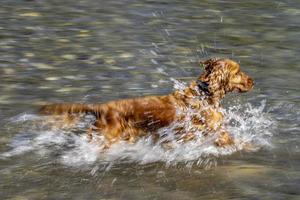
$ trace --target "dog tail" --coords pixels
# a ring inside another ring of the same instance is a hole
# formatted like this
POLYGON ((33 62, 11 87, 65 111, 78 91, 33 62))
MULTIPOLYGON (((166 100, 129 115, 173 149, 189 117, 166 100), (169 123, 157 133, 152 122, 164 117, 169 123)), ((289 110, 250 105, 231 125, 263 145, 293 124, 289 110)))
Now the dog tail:
POLYGON ((48 115, 53 114, 59 115, 60 114, 92 114, 96 116, 97 116, 100 114, 100 110, 99 110, 97 105, 93 104, 74 103, 58 103, 56 104, 50 104, 42 106, 39 110, 39 113, 42 114, 48 115))

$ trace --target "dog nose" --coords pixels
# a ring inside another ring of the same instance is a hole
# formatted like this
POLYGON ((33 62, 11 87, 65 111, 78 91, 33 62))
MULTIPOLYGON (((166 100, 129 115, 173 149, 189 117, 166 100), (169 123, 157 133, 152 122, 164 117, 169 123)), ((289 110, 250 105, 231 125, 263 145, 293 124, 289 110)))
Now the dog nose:
POLYGON ((249 78, 248 81, 248 85, 252 86, 253 88, 254 84, 254 80, 251 78, 249 78))

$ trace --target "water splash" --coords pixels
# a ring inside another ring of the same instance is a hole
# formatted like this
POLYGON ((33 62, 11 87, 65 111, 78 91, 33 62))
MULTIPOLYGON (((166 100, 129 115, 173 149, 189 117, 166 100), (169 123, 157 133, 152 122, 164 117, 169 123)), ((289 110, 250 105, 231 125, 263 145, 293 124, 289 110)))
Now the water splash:
MULTIPOLYGON (((33 151, 36 155, 43 156, 57 151, 57 160, 64 165, 73 166, 91 165, 104 166, 106 170, 116 163, 135 163, 144 164, 156 162, 164 162, 166 166, 175 165, 179 163, 184 163, 188 166, 195 165, 203 165, 207 167, 216 164, 214 159, 218 157, 231 154, 237 151, 243 150, 246 144, 250 144, 257 149, 271 146, 270 139, 272 135, 272 128, 275 122, 271 119, 266 111, 266 102, 264 99, 258 107, 251 104, 242 105, 237 103, 221 111, 226 115, 225 119, 227 126, 226 128, 233 137, 237 145, 237 147, 219 148, 214 145, 215 137, 203 137, 202 133, 197 134, 196 139, 184 143, 177 140, 173 140, 175 123, 170 127, 159 130, 161 134, 166 136, 157 143, 154 143, 150 137, 145 137, 132 144, 126 142, 122 142, 112 145, 110 149, 103 151, 99 145, 89 141, 85 133, 90 123, 95 119, 90 116, 85 116, 77 126, 75 130, 63 129, 64 128, 55 129, 45 125, 45 118, 34 115, 23 114, 12 119, 11 123, 23 124, 26 129, 21 133, 15 136, 12 140, 9 145, 10 150, 0 154, 0 159, 4 159, 33 151), (166 148, 163 144, 166 139, 171 142, 172 148, 166 148), (35 124, 29 126, 28 124, 35 124)), ((191 118, 195 111, 190 109, 187 113, 184 127, 189 129, 191 118)), ((185 83, 178 82, 173 80, 177 89, 181 89, 185 87, 185 83)), ((103 168, 98 167, 92 171, 96 171, 103 168)), ((98 141, 104 140, 99 136, 98 141)))

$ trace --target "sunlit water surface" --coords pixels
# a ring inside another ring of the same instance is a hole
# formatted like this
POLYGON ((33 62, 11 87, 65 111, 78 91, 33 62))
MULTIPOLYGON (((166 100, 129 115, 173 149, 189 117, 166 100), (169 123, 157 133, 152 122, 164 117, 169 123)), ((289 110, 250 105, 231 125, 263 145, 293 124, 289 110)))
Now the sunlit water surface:
POLYGON ((227 199, 300 199, 300 151, 299 147, 300 101, 299 79, 300 5, 291 1, 118 1, 100 2, 91 0, 73 1, 16 1, 1 1, 0 14, 0 179, 0 199, 227 199), (42 118, 35 113, 38 107, 48 102, 103 102, 116 99, 140 96, 167 94, 180 86, 176 80, 187 83, 199 75, 202 69, 196 63, 209 57, 228 57, 240 62, 242 69, 255 79, 255 90, 246 94, 229 94, 222 102, 229 132, 240 142, 255 144, 258 149, 250 152, 243 150, 241 146, 234 149, 217 149, 208 141, 201 143, 193 141, 183 144, 174 143, 174 149, 165 149, 153 143, 150 138, 143 138, 134 144, 121 143, 104 152, 95 144, 88 142, 84 133, 91 118, 87 117, 73 130, 57 129, 45 125, 42 118))

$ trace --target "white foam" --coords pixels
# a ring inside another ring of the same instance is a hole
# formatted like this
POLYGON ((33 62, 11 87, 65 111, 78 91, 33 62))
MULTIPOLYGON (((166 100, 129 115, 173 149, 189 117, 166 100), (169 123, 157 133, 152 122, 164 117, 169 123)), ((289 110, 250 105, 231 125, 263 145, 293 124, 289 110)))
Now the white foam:
POLYGON ((11 118, 10 119, 11 122, 16 122, 14 123, 29 121, 35 120, 41 118, 37 115, 33 114, 21 113, 23 114, 20 114, 11 118))

